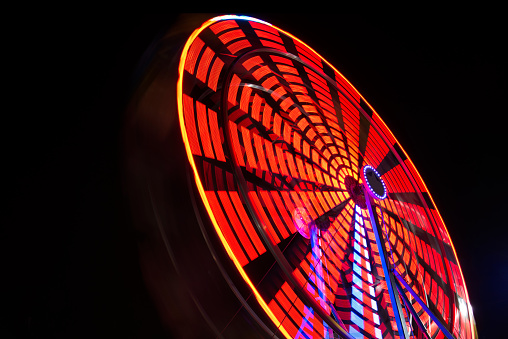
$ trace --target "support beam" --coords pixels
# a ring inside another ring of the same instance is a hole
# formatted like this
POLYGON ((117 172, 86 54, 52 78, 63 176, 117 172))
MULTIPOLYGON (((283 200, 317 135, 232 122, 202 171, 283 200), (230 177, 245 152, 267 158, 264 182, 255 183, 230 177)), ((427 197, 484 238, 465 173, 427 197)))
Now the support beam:
POLYGON ((427 339, 431 339, 431 338, 427 330, 421 320, 416 311, 412 306, 406 295, 405 295, 401 286, 399 282, 396 279, 396 286, 400 296, 401 296, 406 306, 406 307, 412 315, 420 330, 425 337, 427 339))
POLYGON ((451 334, 443 323, 438 319, 434 313, 430 311, 426 304, 418 295, 396 271, 393 271, 393 274, 397 280, 397 282, 404 286, 410 293, 413 297, 420 305, 423 309, 431 318, 437 325, 445 336, 449 339, 455 339, 455 337, 451 334))
POLYGON ((382 235, 382 230, 376 217, 376 213, 375 206, 369 193, 367 187, 363 187, 365 199, 369 213, 370 218, 381 260, 383 270, 393 310, 398 332, 400 337, 405 339, 409 339, 409 334, 404 317, 394 278, 390 268, 388 259, 382 235))

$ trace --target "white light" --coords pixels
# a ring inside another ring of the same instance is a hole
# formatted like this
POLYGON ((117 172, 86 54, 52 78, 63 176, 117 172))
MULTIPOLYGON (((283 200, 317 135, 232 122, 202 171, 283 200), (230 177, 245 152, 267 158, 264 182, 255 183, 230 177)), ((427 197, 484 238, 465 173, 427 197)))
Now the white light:
POLYGON ((373 315, 373 319, 376 325, 379 325, 380 322, 379 317, 378 315, 374 313, 373 315))
POLYGON ((468 314, 468 310, 467 305, 465 300, 460 297, 458 297, 459 306, 459 310, 460 312, 463 316, 467 316, 468 314))
POLYGON ((253 21, 261 23, 266 25, 273 26, 272 24, 266 22, 259 19, 247 16, 229 15, 222 15, 224 16, 219 16, 211 19, 212 21, 231 20, 242 20, 253 21))

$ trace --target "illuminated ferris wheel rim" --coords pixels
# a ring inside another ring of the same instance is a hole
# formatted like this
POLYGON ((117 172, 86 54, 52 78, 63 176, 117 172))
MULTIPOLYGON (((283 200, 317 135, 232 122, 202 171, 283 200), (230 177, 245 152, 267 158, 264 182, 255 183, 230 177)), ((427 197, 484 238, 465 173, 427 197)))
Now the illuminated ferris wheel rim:
MULTIPOLYGON (((192 34, 184 47, 179 68, 180 77, 178 81, 177 90, 177 102, 179 110, 179 116, 181 129, 187 154, 195 175, 197 187, 216 231, 229 256, 235 265, 245 281, 251 288, 256 298, 260 303, 262 307, 275 324, 281 324, 261 296, 238 260, 225 237, 215 217, 209 202, 194 159, 189 142, 189 137, 186 130, 183 111, 184 107, 182 89, 185 61, 191 45, 201 32, 208 27, 216 22, 228 20, 241 20, 257 22, 271 27, 287 35, 303 44, 318 56, 348 83, 365 104, 364 106, 350 99, 350 101, 366 119, 371 119, 373 113, 380 123, 386 127, 386 126, 380 117, 355 88, 329 63, 311 48, 292 35, 272 25, 261 20, 243 16, 226 15, 224 16, 213 18, 206 22, 192 34), (372 114, 368 114, 365 109, 371 110, 372 114)), ((385 199, 388 192, 380 174, 369 164, 363 165, 363 181, 369 187, 369 191, 378 199, 385 199), (382 184, 383 190, 373 189, 372 186, 365 176, 366 170, 371 173, 375 173, 374 177, 378 178, 382 184)), ((411 161, 397 141, 396 144, 406 159, 401 159, 399 153, 394 150, 392 145, 376 124, 370 126, 378 129, 379 134, 390 148, 392 152, 397 158, 405 173, 410 173, 403 160, 411 161)), ((230 71, 236 63, 252 54, 261 53, 281 54, 283 52, 268 48, 260 50, 249 51, 236 57, 235 55, 236 60, 229 72, 229 78, 234 73, 230 71)), ((298 56, 290 55, 292 59, 303 64, 312 69, 314 66, 309 64, 302 60, 298 56)), ((419 189, 415 190, 419 195, 422 202, 426 205, 426 200, 422 195, 419 189)), ((411 181, 414 188, 419 186, 410 174, 408 177, 411 181)), ((328 83, 332 85, 339 91, 342 90, 335 86, 333 81, 328 78, 328 83)), ((428 193, 424 183, 420 176, 420 181, 428 193)), ((230 83, 226 80, 224 80, 225 88, 230 83)), ((238 179, 239 176, 238 165, 236 173, 238 179)), ((428 192, 432 206, 434 203, 428 192)), ((273 243, 269 249, 275 250, 273 243)), ((283 326, 282 328, 284 335, 288 337, 288 333, 284 333, 283 326)), ((258 228, 261 228, 260 224, 258 219, 258 228)), ((451 244, 455 256, 456 258, 455 250, 451 244)), ((275 255, 275 257, 280 259, 280 255, 275 255)), ((227 118, 227 109, 226 108, 225 118, 227 118)), ((392 133, 391 138, 396 140, 392 133)), ((230 149, 232 143, 228 142, 230 149)), ((387 127, 385 130, 391 133, 387 127)), ((228 93, 225 90, 224 96, 228 93)), ((270 245, 270 241, 265 240, 270 245)), ((284 56, 288 57, 287 52, 284 56)), ((440 219, 439 212, 436 210, 440 219)), ((419 175, 415 168, 417 176, 419 175)), ((230 134, 226 133, 229 138, 230 134)), ((244 199, 246 195, 244 191, 244 199)))

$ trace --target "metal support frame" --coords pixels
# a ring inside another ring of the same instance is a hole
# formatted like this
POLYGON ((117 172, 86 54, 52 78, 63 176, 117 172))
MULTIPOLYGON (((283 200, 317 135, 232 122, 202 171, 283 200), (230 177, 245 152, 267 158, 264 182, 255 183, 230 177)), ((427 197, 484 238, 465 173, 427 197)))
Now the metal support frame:
POLYGON ((403 313, 401 304, 397 294, 397 289, 395 280, 391 271, 385 247, 382 236, 382 230, 376 217, 375 208, 372 202, 372 198, 368 192, 368 188, 363 185, 365 199, 369 213, 370 218, 381 260, 383 270, 393 310, 398 332, 400 337, 407 339, 409 338, 409 333, 403 313))
MULTIPOLYGON (((451 334, 443 323, 438 319, 434 313, 430 311, 426 304, 413 290, 407 283, 399 274, 399 273, 393 270, 393 274, 397 280, 396 282, 404 286, 410 293, 413 297, 420 305, 423 309, 431 318, 436 324, 448 339, 455 339, 455 337, 451 334)), ((413 308, 409 304, 408 308, 413 308)), ((400 294, 403 295, 403 293, 400 294)))
POLYGON ((403 300, 406 306, 406 307, 412 315, 419 328, 422 333, 427 339, 431 339, 430 335, 421 320, 416 311, 412 306, 406 295, 405 295, 401 286, 399 282, 397 280, 396 282, 396 286, 399 294, 403 300))
POLYGON ((402 308, 398 294, 402 297, 407 308, 412 314, 423 333, 429 338, 429 334, 409 301, 403 291, 402 286, 407 290, 436 324, 448 339, 455 339, 455 337, 450 333, 446 327, 427 306, 425 302, 416 294, 403 278, 399 275, 397 271, 390 267, 382 235, 382 229, 376 217, 376 213, 375 206, 372 201, 372 198, 368 192, 368 188, 364 186, 364 195, 373 229, 378 247, 384 274, 391 302, 393 307, 394 315, 400 336, 406 339, 409 339, 409 332, 403 315, 402 308))

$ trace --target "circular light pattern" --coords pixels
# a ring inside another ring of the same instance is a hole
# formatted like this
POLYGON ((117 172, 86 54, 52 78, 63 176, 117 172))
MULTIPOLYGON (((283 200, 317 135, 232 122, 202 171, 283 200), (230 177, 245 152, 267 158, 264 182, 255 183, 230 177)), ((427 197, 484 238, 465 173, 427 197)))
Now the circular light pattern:
POLYGON ((271 323, 263 325, 278 336, 289 338, 393 338, 402 336, 396 317, 409 329, 408 336, 415 338, 428 336, 441 338, 447 330, 457 338, 474 338, 473 320, 466 289, 455 252, 443 222, 417 170, 379 116, 357 91, 337 70, 306 44, 285 31, 257 19, 237 16, 222 16, 207 21, 189 37, 181 55, 177 96, 181 131, 198 190, 209 217, 210 223, 248 291, 238 299, 247 307, 247 299, 254 298, 271 323), (393 277, 384 275, 380 246, 384 246, 393 277), (372 209, 367 209, 361 181, 377 199, 372 201, 372 209), (376 241, 373 222, 383 230, 381 244, 376 241), (393 292, 395 279, 400 279, 397 291, 393 292), (390 299, 389 292, 398 293, 396 299, 390 299))
POLYGON ((369 165, 365 165, 363 169, 363 178, 369 189, 369 192, 377 198, 382 200, 386 198, 387 196, 386 186, 383 181, 380 174, 378 173, 376 169, 369 165))

